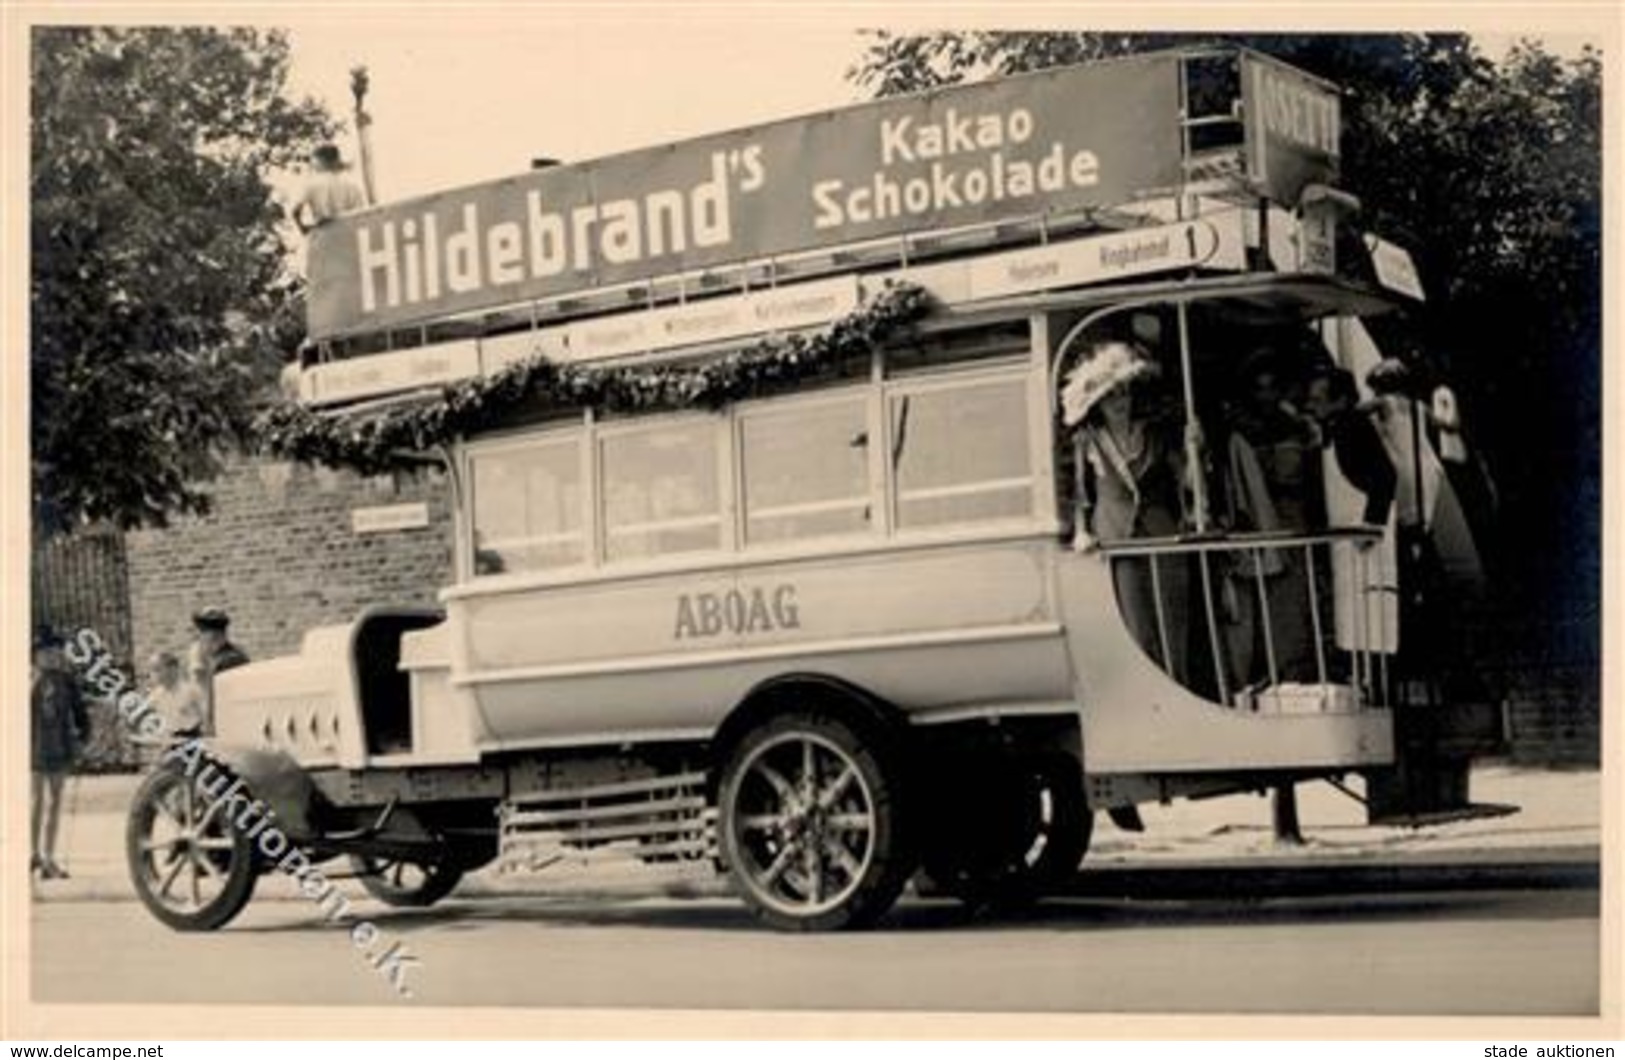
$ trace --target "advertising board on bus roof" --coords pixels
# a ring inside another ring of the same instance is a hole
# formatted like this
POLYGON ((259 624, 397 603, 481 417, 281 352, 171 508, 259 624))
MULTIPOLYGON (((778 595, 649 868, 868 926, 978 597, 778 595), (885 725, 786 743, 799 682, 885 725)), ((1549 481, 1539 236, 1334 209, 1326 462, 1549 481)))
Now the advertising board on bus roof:
POLYGON ((316 340, 399 326, 597 287, 918 232, 1122 203, 1149 190, 1177 186, 1181 171, 1178 55, 1166 55, 1031 74, 851 107, 534 172, 343 216, 313 232, 310 250, 309 331, 316 340))

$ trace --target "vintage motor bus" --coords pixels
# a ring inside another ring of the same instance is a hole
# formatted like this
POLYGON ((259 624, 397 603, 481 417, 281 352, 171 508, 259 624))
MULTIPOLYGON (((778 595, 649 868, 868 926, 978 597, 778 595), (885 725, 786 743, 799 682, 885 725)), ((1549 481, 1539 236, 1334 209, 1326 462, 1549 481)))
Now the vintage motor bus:
MULTIPOLYGON (((864 105, 371 208, 319 227, 310 244, 310 333, 318 355, 300 374, 301 400, 269 418, 283 454, 374 471, 431 462, 441 467, 455 507, 455 577, 434 609, 375 606, 346 624, 309 631, 299 652, 220 675, 210 756, 264 803, 305 864, 347 858, 371 894, 396 905, 429 905, 487 862, 524 868, 601 855, 716 864, 760 918, 779 929, 820 930, 873 923, 920 869, 943 891, 972 900, 1036 894, 1078 870, 1098 811, 1133 829, 1138 804, 1359 776, 1373 820, 1423 822, 1467 813, 1467 763, 1499 739, 1498 713, 1453 691, 1406 581, 1456 504, 1414 395, 1381 394, 1398 495, 1386 520, 1364 521, 1328 447, 1301 445, 1305 518, 1240 521, 1226 473, 1227 410, 1247 358, 1266 348, 1283 377, 1340 364, 1361 381, 1382 358, 1377 320, 1415 305, 1423 290, 1404 250, 1358 230, 1358 202, 1337 187, 1339 99, 1336 88, 1252 52, 1195 49, 1051 71, 864 105), (1095 542, 1080 532, 1088 461, 1064 398, 1080 367, 1114 346, 1157 366, 1159 398, 1181 421, 1184 521, 1168 533, 1095 542), (1123 570, 1152 585, 1150 621, 1131 631, 1123 570)), ((136 890, 155 916, 181 930, 227 923, 278 861, 171 762, 150 776, 131 809, 128 858, 136 890)))

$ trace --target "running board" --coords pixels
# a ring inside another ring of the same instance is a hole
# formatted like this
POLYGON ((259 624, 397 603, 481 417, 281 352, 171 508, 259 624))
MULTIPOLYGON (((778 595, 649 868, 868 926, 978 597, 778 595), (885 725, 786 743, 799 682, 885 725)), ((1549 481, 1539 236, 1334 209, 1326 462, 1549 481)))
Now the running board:
POLYGON ((707 804, 705 773, 695 772, 531 794, 504 801, 499 808, 499 872, 539 871, 561 863, 582 864, 611 859, 634 859, 647 864, 707 860, 716 857, 715 810, 707 804))

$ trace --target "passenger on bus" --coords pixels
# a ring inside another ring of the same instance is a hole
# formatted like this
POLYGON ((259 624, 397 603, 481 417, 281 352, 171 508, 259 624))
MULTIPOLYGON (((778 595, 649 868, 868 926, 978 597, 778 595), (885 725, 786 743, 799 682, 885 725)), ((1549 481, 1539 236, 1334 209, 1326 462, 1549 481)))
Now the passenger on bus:
MULTIPOLYGON (((1307 533, 1317 521, 1319 433, 1313 422, 1298 411, 1288 387, 1285 361, 1278 352, 1266 348, 1255 352, 1242 364, 1242 389, 1230 411, 1225 480, 1227 526, 1235 533, 1307 533)), ((1300 547, 1266 545, 1234 552, 1223 587, 1227 645, 1235 684, 1242 686, 1310 678, 1313 666, 1308 573, 1300 547)))
MULTIPOLYGON (((1186 528, 1186 468, 1176 410, 1151 388, 1160 375, 1159 366, 1139 346, 1111 340, 1094 346, 1071 374, 1063 393, 1066 425, 1078 427, 1074 437, 1080 510, 1075 545, 1080 551, 1133 538, 1176 536, 1186 528)), ((1157 556, 1154 580, 1151 557, 1120 557, 1113 561, 1114 582, 1120 610, 1134 639, 1181 684, 1189 683, 1189 597, 1192 581, 1188 554, 1157 556)))
POLYGON ((1397 472, 1369 412, 1359 407, 1359 395, 1353 375, 1344 369, 1325 364, 1310 377, 1305 398, 1305 409, 1318 425, 1321 447, 1330 447, 1341 475, 1365 496, 1361 519, 1366 525, 1380 527, 1386 524, 1396 494, 1397 472))
POLYGON ((311 157, 314 173, 293 210, 293 218, 302 233, 306 233, 342 214, 361 209, 366 205, 365 195, 361 187, 347 175, 348 167, 344 162, 338 147, 330 142, 317 147, 311 157))

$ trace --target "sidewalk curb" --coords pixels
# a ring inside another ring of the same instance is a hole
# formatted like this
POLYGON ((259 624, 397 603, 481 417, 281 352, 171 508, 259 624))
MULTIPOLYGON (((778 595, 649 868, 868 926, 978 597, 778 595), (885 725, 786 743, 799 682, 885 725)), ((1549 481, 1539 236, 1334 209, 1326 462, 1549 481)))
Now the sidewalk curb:
POLYGON ((1600 846, 1584 846, 1428 854, 1377 861, 1369 858, 1275 859, 1268 864, 1232 860, 1153 865, 1120 864, 1085 867, 1058 897, 1157 900, 1340 896, 1344 895, 1499 890, 1597 890, 1601 884, 1600 846))

